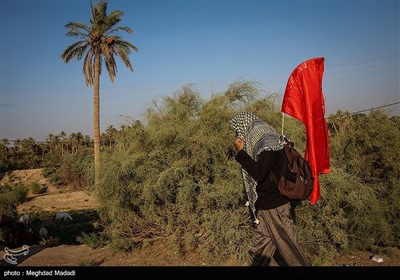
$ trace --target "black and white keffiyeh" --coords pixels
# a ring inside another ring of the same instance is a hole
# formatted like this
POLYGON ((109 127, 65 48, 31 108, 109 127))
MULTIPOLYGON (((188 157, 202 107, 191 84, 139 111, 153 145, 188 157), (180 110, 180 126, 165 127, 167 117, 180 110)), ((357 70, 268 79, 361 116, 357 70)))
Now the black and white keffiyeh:
MULTIPOLYGON (((257 158, 260 153, 266 150, 268 151, 273 150, 275 151, 283 149, 284 145, 289 141, 285 136, 278 134, 274 128, 264 121, 258 118, 257 116, 250 112, 242 112, 234 118, 230 120, 230 125, 235 129, 237 137, 243 137, 245 145, 244 146, 244 150, 250 155, 253 160, 257 161, 257 158)), ((257 182, 248 174, 246 170, 242 169, 242 172, 244 181, 244 185, 248 198, 249 206, 255 217, 255 202, 257 198, 256 188, 257 182)))

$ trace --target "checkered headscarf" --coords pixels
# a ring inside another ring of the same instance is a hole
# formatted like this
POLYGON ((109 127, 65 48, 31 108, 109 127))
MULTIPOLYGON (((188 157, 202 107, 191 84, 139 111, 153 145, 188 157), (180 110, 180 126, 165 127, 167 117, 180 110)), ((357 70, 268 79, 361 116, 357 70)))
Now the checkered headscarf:
MULTIPOLYGON (((230 121, 230 125, 235 129, 237 137, 243 137, 245 145, 244 150, 250 155, 252 159, 256 161, 259 154, 264 151, 274 150, 274 151, 283 149, 284 145, 287 143, 288 139, 282 135, 278 134, 273 127, 266 123, 250 112, 242 112, 230 121)), ((255 214, 255 208, 254 204, 257 199, 256 186, 257 184, 253 178, 248 174, 246 170, 242 169, 243 179, 244 177, 244 183, 250 205, 250 206, 255 214)))
POLYGON ((255 160, 257 160, 257 156, 264 150, 279 150, 283 149, 284 144, 286 144, 287 140, 285 137, 277 133, 275 129, 267 123, 263 121, 256 116, 250 112, 242 112, 230 121, 230 125, 235 129, 237 137, 241 136, 244 140, 245 144, 245 151, 255 160))

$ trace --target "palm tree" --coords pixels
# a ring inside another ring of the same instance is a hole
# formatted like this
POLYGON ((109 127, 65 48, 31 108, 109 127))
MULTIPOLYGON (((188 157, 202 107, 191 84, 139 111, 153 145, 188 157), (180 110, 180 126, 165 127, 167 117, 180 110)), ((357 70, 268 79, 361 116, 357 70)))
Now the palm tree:
POLYGON ((68 31, 65 36, 78 37, 79 41, 71 45, 62 53, 61 57, 66 64, 73 58, 81 59, 85 55, 83 66, 83 72, 87 86, 94 86, 94 137, 93 135, 94 144, 95 182, 97 186, 100 166, 100 77, 102 70, 102 66, 104 63, 111 79, 113 83, 116 75, 117 69, 116 61, 114 56, 118 56, 131 71, 133 71, 129 58, 130 50, 138 51, 137 47, 116 35, 120 31, 125 31, 131 35, 132 31, 129 27, 122 27, 116 26, 121 20, 123 12, 119 10, 113 11, 107 15, 107 1, 102 0, 93 6, 91 2, 92 17, 90 20, 90 25, 76 22, 69 22, 64 26, 68 31))
POLYGON ((63 131, 62 130, 59 134, 59 136, 61 140, 61 156, 65 155, 64 154, 64 144, 66 136, 66 133, 63 131))
POLYGON ((107 143, 108 141, 109 147, 111 150, 111 146, 115 143, 115 141, 118 131, 113 125, 111 125, 106 129, 106 133, 105 135, 107 143))
POLYGON ((7 138, 3 138, 1 141, 4 147, 4 152, 3 157, 4 161, 7 157, 7 154, 8 146, 10 143, 7 138))

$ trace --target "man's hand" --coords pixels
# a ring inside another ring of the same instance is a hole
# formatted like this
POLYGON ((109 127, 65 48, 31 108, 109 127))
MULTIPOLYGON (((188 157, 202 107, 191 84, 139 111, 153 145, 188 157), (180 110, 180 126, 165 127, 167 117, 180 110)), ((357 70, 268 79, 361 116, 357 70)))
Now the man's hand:
POLYGON ((238 152, 244 148, 244 141, 243 137, 239 136, 241 137, 239 137, 234 140, 234 144, 237 152, 238 152))

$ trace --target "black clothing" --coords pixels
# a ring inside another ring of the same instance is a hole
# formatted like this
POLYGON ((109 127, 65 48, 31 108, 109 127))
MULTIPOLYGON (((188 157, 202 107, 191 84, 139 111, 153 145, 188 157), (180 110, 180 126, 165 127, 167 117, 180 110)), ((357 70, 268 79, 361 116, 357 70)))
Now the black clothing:
POLYGON ((265 150, 258 155, 257 161, 255 161, 242 149, 237 154, 235 158, 241 165, 257 183, 256 189, 258 197, 254 207, 258 210, 266 210, 276 208, 289 202, 289 199, 281 194, 276 183, 272 179, 269 175, 271 171, 272 171, 276 178, 280 178, 284 169, 283 167, 287 164, 287 160, 283 150, 273 151, 274 150, 269 151, 265 150))

